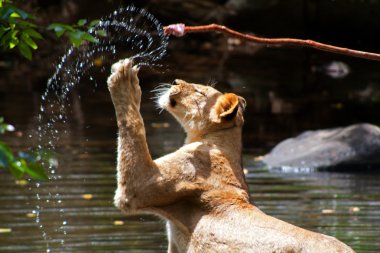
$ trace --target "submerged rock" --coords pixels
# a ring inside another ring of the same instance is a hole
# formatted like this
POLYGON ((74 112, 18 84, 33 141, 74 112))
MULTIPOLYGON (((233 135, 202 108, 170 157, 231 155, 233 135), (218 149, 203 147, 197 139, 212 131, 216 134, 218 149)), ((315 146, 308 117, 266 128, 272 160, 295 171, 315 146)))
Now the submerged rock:
POLYGON ((285 170, 342 170, 342 171, 355 169, 380 169, 380 128, 374 125, 368 124, 356 124, 347 127, 310 131, 305 132, 293 138, 286 139, 273 148, 270 153, 265 156, 263 160, 270 168, 279 168, 285 170))

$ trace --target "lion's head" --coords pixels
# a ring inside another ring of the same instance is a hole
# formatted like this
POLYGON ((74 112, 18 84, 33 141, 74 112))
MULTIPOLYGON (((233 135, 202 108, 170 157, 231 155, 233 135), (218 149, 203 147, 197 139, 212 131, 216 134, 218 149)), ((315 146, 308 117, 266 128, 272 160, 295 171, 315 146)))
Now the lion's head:
POLYGON ((242 112, 247 104, 243 98, 232 93, 222 93, 212 87, 198 84, 188 83, 182 80, 177 79, 171 84, 165 84, 157 88, 157 103, 159 108, 168 110, 180 123, 188 133, 195 131, 205 133, 216 130, 228 128, 236 126, 242 126, 244 121, 242 112))

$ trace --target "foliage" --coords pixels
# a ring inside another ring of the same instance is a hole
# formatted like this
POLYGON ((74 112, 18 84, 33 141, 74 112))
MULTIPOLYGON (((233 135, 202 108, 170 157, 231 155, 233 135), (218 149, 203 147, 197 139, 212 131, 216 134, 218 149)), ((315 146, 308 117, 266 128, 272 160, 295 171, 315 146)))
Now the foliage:
POLYGON ((25 57, 31 61, 32 55, 32 49, 36 50, 38 47, 35 40, 42 39, 42 35, 36 30, 37 25, 33 23, 35 17, 28 13, 12 5, 10 0, 0 0, 0 49, 12 49, 17 47, 20 53, 25 57))
MULTIPOLYGON (((8 169, 15 178, 20 178, 26 174, 30 176, 34 179, 40 180, 44 180, 48 179, 48 177, 41 163, 41 162, 50 158, 45 155, 23 152, 19 152, 15 156, 12 151, 8 145, 0 141, 0 169, 8 169)), ((14 126, 4 123, 3 118, 0 118, 0 135, 8 131, 14 131, 14 126)))
MULTIPOLYGON (((58 38, 62 36, 62 35, 66 35, 70 40, 70 41, 74 46, 78 47, 85 41, 94 42, 92 43, 97 43, 98 41, 95 37, 88 32, 82 31, 85 30, 90 31, 94 29, 94 27, 98 24, 99 20, 97 20, 91 21, 87 26, 87 20, 85 19, 81 19, 74 25, 68 25, 60 23, 53 23, 49 25, 47 29, 52 30, 53 30, 58 38)), ((106 35, 104 31, 102 30, 97 30, 96 33, 97 34, 101 36, 105 36, 106 35)))
MULTIPOLYGON (((35 17, 29 13, 21 9, 14 6, 12 0, 0 0, 0 49, 11 50, 17 47, 21 55, 30 60, 32 59, 32 50, 36 50, 38 47, 36 40, 41 40, 44 38, 38 30, 39 29, 53 30, 58 38, 64 35, 69 38, 70 42, 75 46, 78 47, 85 41, 96 43, 99 41, 89 32, 94 29, 99 20, 95 20, 87 24, 87 20, 81 18, 75 25, 70 25, 59 23, 52 23, 47 28, 38 26, 35 22, 35 17)), ((94 32, 101 37, 106 35, 103 30, 98 30, 94 32)))

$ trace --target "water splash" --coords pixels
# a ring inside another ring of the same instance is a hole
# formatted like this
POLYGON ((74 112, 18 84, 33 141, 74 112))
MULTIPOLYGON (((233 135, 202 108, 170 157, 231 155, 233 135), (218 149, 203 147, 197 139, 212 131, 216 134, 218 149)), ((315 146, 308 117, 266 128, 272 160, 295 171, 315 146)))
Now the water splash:
MULTIPOLYGON (((143 9, 130 6, 115 11, 106 17, 102 18, 99 23, 88 32, 98 39, 98 43, 85 43, 78 48, 70 47, 60 60, 52 77, 48 80, 47 87, 41 98, 41 105, 38 120, 39 124, 37 134, 39 144, 38 149, 46 153, 56 152, 60 141, 68 133, 65 129, 62 134, 59 129, 69 121, 68 114, 72 106, 68 95, 75 86, 80 83, 83 77, 87 77, 94 82, 94 78, 90 72, 100 60, 102 66, 112 63, 122 58, 132 58, 137 66, 162 67, 158 61, 165 55, 168 42, 168 37, 164 34, 162 25, 154 16, 143 9), (99 30, 107 36, 100 36, 99 30)), ((68 222, 65 216, 64 201, 57 186, 49 187, 54 190, 44 194, 38 190, 44 183, 36 183, 36 205, 34 211, 36 222, 41 231, 44 240, 46 244, 46 252, 53 252, 56 241, 60 242, 60 247, 64 246, 68 231, 67 227, 68 222), (45 227, 47 223, 44 219, 44 213, 58 210, 59 224, 54 230, 54 235, 50 235, 45 227)), ((45 165, 48 171, 50 185, 61 178, 58 161, 51 158, 45 165)))

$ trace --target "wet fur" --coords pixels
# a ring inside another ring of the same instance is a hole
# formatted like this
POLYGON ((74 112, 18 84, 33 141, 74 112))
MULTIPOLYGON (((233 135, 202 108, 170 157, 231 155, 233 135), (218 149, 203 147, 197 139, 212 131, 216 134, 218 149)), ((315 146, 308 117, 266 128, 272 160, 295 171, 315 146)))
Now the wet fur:
POLYGON ((188 83, 177 79, 173 85, 163 85, 156 90, 158 107, 168 110, 182 125, 187 134, 185 145, 172 153, 155 160, 152 159, 148 149, 143 121, 139 111, 140 107, 141 91, 137 75, 138 69, 127 59, 114 64, 107 82, 115 109, 119 131, 117 167, 117 188, 114 201, 116 206, 127 214, 147 212, 159 215, 167 220, 168 237, 169 241, 168 252, 255 252, 260 253, 271 252, 353 252, 353 250, 335 238, 305 230, 265 214, 250 202, 248 188, 243 174, 241 154, 242 150, 241 139, 245 102, 243 98, 231 93, 223 94, 212 87, 188 83))

